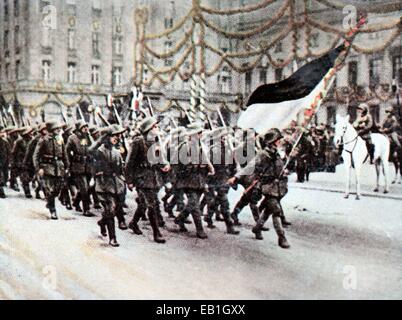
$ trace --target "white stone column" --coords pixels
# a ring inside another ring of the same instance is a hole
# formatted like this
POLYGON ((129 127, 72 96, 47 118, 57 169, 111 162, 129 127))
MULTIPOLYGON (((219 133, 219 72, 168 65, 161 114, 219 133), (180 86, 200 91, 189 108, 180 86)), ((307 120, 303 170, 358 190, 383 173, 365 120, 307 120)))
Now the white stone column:
POLYGON ((358 64, 358 71, 357 84, 365 87, 369 85, 369 59, 367 55, 365 54, 361 54, 360 57, 358 64))

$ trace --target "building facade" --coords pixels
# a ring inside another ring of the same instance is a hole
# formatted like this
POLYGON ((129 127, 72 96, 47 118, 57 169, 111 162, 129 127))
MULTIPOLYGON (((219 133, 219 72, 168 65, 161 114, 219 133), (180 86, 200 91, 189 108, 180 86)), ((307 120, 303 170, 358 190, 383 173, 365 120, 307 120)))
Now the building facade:
MULTIPOLYGON (((270 41, 287 26, 290 18, 300 24, 305 17, 306 7, 312 20, 341 29, 344 15, 342 8, 330 8, 317 1, 275 1, 268 7, 258 10, 259 0, 214 1, 210 0, 193 1, 183 0, 168 1, 146 0, 0 0, 0 78, 1 94, 7 103, 13 103, 33 117, 38 117, 42 109, 50 117, 60 118, 61 111, 72 114, 69 110, 78 103, 106 105, 106 94, 122 95, 127 93, 140 77, 145 82, 149 81, 155 71, 146 66, 140 69, 138 61, 149 59, 149 65, 161 70, 172 68, 179 62, 186 48, 191 46, 202 31, 194 31, 177 53, 169 56, 192 25, 192 20, 181 24, 182 19, 187 13, 194 14, 194 5, 206 8, 202 16, 208 24, 222 31, 216 32, 207 27, 203 40, 220 54, 206 51, 205 62, 207 72, 212 70, 205 79, 206 103, 215 119, 214 108, 223 107, 226 114, 240 111, 239 94, 245 99, 252 90, 261 84, 282 80, 312 58, 305 55, 305 51, 317 54, 324 52, 337 40, 333 32, 310 26, 306 38, 305 25, 301 25, 296 37, 290 33, 266 52, 256 64, 251 57, 237 58, 234 63, 238 70, 225 62, 217 64, 222 55, 252 51, 262 43, 270 41), (144 54, 141 50, 136 10, 146 7, 148 15, 145 30, 147 36, 164 33, 169 34, 149 42, 151 49, 162 54, 158 57, 144 54), (290 6, 283 11, 283 16, 263 32, 249 37, 240 36, 263 25, 277 15, 286 4, 290 6), (249 7, 248 12, 227 15, 222 12, 238 7, 249 7), (295 62, 284 64, 292 51, 296 51, 295 62), (250 71, 243 68, 252 65, 250 71), (178 25, 177 30, 168 33, 178 25), (296 40, 296 49, 292 48, 296 40)), ((361 101, 369 102, 376 121, 382 121, 384 106, 395 103, 389 92, 392 79, 402 82, 401 53, 401 33, 387 42, 395 28, 359 35, 358 42, 363 52, 352 51, 343 69, 338 73, 336 87, 317 116, 317 122, 332 123, 338 110, 355 114, 355 107, 361 101)), ((190 105, 191 78, 186 77, 186 69, 190 74, 198 70, 200 61, 189 58, 184 60, 175 76, 164 84, 156 80, 148 86, 139 83, 144 91, 151 95, 159 110, 174 112, 172 101, 185 105, 190 105)), ((376 26, 400 19, 398 11, 389 10, 384 13, 369 12, 369 23, 376 26)), ((378 1, 355 1, 372 5, 378 1)), ((236 117, 228 116, 229 120, 235 121, 236 117)))

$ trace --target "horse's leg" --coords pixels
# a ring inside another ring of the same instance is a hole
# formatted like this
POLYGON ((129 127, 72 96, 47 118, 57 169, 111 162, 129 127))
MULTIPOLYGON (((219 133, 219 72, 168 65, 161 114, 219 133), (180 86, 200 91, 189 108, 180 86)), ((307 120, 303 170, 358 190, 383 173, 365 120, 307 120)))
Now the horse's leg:
POLYGON ((356 164, 355 162, 355 172, 356 190, 356 200, 360 200, 361 194, 360 178, 361 172, 361 165, 360 163, 356 164))
POLYGON ((347 199, 349 198, 350 190, 350 183, 351 165, 351 161, 350 156, 351 158, 350 154, 349 157, 345 156, 343 156, 344 160, 345 169, 346 177, 346 189, 345 193, 344 198, 347 199))
POLYGON ((379 187, 380 171, 380 165, 377 160, 375 163, 376 175, 376 186, 374 190, 372 191, 376 192, 379 192, 379 187))
POLYGON ((388 159, 382 159, 382 163, 384 179, 385 186, 384 191, 385 195, 387 193, 389 193, 389 164, 388 159))
POLYGON ((398 156, 399 155, 395 152, 393 152, 391 156, 391 160, 394 165, 395 169, 395 177, 393 181, 392 180, 392 184, 395 184, 397 182, 399 169, 398 156))

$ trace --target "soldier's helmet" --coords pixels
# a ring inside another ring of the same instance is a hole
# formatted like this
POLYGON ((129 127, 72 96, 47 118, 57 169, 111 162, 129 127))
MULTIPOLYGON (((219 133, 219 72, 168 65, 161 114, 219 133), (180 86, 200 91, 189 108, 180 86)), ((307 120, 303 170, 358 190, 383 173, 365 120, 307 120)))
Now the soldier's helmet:
POLYGON ((394 114, 394 108, 392 106, 388 106, 385 110, 385 113, 388 113, 392 115, 394 114))
POLYGON ((108 135, 109 136, 113 136, 122 134, 126 132, 126 129, 122 128, 120 125, 114 124, 110 126, 105 130, 104 129, 103 133, 108 135))
POLYGON ((20 133, 25 129, 23 128, 18 128, 14 126, 13 126, 9 128, 8 129, 8 133, 11 134, 20 133))
POLYGON ((158 124, 158 120, 152 117, 148 117, 141 121, 141 122, 139 126, 139 130, 144 134, 149 132, 154 126, 158 124))
POLYGON ((358 110, 362 110, 363 113, 367 113, 369 110, 369 106, 365 103, 360 104, 357 108, 358 110))
POLYGON ((265 133, 264 138, 266 144, 272 144, 279 140, 283 138, 283 136, 279 129, 275 128, 271 129, 265 133))
POLYGON ((25 127, 21 134, 22 136, 26 136, 32 133, 34 130, 32 127, 25 127))
POLYGON ((38 126, 38 132, 41 132, 46 129, 47 131, 48 127, 46 122, 42 123, 38 126))
POLYGON ((62 129, 63 125, 59 123, 58 123, 55 121, 50 121, 46 123, 48 131, 50 132, 54 131, 58 129, 62 129))
POLYGON ((76 129, 79 130, 80 130, 85 127, 89 127, 89 126, 85 121, 81 120, 79 120, 76 124, 76 129))
POLYGON ((71 126, 66 126, 68 127, 64 129, 65 134, 67 135, 71 135, 73 133, 74 129, 74 127, 70 125, 71 126))

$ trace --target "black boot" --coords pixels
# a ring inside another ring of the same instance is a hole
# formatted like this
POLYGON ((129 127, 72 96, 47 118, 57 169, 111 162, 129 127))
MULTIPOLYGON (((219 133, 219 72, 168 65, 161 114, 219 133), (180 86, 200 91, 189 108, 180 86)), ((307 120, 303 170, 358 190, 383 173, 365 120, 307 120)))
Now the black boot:
POLYGON ((36 188, 35 193, 35 198, 39 200, 41 199, 40 190, 40 188, 36 188))
POLYGON ((203 228, 202 223, 201 216, 197 214, 194 214, 193 216, 194 222, 196 229, 197 234, 197 238, 202 239, 207 239, 208 237, 203 228))
POLYGON ((213 223, 213 222, 210 216, 208 215, 206 216, 205 216, 204 220, 207 224, 207 228, 211 229, 215 229, 216 227, 213 223))
POLYGON ((0 187, 0 198, 2 199, 6 199, 6 196, 4 192, 4 188, 2 187, 0 187))
POLYGON ((58 217, 56 211, 52 211, 50 212, 51 216, 51 219, 54 220, 58 220, 58 217))
POLYGON ((116 238, 115 226, 115 222, 114 218, 109 218, 106 225, 108 230, 109 238, 110 239, 109 244, 113 247, 119 247, 119 245, 116 238))
POLYGON ((290 245, 287 240, 284 234, 283 235, 279 235, 278 240, 278 244, 281 248, 286 249, 290 248, 290 245))
POLYGON ((262 231, 262 226, 259 224, 257 224, 252 230, 253 234, 254 233, 257 240, 263 240, 262 231))
POLYGON ((29 186, 23 186, 24 193, 26 198, 28 199, 32 199, 33 198, 30 190, 29 186))
POLYGON ((187 228, 186 228, 184 223, 180 217, 176 217, 178 218, 175 218, 174 222, 180 227, 179 232, 188 232, 187 228))
POLYGON ((233 222, 230 219, 229 214, 225 215, 224 214, 226 227, 227 229, 227 233, 230 234, 235 235, 239 235, 240 233, 239 231, 235 230, 233 226, 233 222))
POLYGON ((152 230, 153 230, 154 242, 161 244, 167 243, 166 242, 166 241, 161 234, 159 230, 158 225, 159 220, 156 212, 149 212, 149 220, 151 224, 152 230))
POLYGON ((140 229, 137 222, 133 221, 129 224, 128 228, 133 231, 134 234, 138 235, 142 235, 143 233, 140 229))
POLYGON ((232 213, 231 212, 231 217, 233 220, 234 225, 237 226, 241 226, 241 224, 238 218, 238 216, 240 212, 241 211, 237 208, 236 207, 232 213))
POLYGON ((97 222, 97 223, 100 228, 100 232, 103 237, 106 237, 107 235, 107 231, 105 222, 103 218, 102 219, 97 222))

